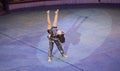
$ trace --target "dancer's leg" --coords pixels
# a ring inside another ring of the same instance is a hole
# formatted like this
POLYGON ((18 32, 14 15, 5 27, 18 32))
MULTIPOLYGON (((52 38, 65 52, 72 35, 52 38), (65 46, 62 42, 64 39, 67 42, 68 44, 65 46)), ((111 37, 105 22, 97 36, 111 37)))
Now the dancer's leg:
POLYGON ((58 8, 55 12, 54 22, 53 23, 53 27, 57 27, 58 21, 58 14, 59 10, 58 8))
POLYGON ((52 28, 50 17, 50 11, 48 9, 47 14, 47 19, 48 27, 47 28, 48 30, 52 28))
POLYGON ((49 39, 49 44, 48 57, 48 62, 51 62, 52 58, 51 59, 52 55, 53 46, 54 42, 53 41, 49 39))
POLYGON ((59 40, 55 40, 55 44, 57 45, 58 49, 63 57, 67 58, 67 55, 65 55, 64 51, 61 44, 59 40))

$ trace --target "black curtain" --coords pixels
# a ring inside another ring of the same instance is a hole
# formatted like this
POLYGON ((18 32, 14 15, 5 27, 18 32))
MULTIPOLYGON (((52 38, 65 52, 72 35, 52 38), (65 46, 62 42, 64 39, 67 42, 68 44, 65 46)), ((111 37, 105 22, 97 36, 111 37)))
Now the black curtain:
POLYGON ((0 0, 2 5, 2 9, 7 12, 9 11, 9 4, 8 4, 10 0, 0 0))

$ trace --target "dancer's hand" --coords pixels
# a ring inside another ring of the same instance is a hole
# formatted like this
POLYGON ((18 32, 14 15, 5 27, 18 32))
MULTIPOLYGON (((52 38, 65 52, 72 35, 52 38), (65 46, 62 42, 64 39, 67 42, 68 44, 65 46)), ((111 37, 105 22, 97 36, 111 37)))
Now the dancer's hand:
POLYGON ((48 37, 49 38, 52 36, 49 34, 48 37))

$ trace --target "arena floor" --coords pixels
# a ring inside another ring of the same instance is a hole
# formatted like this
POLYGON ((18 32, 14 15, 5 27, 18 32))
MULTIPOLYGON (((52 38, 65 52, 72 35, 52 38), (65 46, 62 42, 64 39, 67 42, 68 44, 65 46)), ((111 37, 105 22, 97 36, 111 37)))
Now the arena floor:
MULTIPOLYGON (((81 8, 77 6, 76 8, 60 8, 58 26, 58 28, 64 31, 65 33, 66 42, 62 44, 66 54, 68 55, 68 58, 63 58, 59 52, 55 44, 55 46, 54 46, 52 62, 48 62, 47 60, 48 52, 48 48, 49 46, 47 36, 47 29, 46 12, 49 8, 47 9, 35 9, 23 10, 25 9, 19 10, 11 11, 11 13, 3 15, 0 16, 0 71, 120 71, 120 8, 109 8, 87 7, 83 7, 81 8)), ((56 7, 52 8, 50 8, 51 11, 51 19, 53 22, 54 16, 54 11, 58 8, 56 7)))

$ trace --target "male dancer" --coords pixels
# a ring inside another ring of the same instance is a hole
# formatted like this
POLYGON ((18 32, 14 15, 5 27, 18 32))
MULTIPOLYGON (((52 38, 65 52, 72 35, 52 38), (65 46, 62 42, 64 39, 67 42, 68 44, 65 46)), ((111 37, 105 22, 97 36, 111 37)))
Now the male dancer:
POLYGON ((66 58, 68 56, 64 54, 64 51, 62 47, 61 42, 63 43, 65 40, 64 36, 64 32, 60 30, 57 29, 57 26, 58 22, 57 24, 58 20, 58 14, 59 10, 58 9, 55 11, 55 15, 53 25, 51 25, 50 16, 50 12, 48 9, 47 14, 47 19, 48 27, 47 28, 49 41, 49 45, 48 58, 48 62, 51 62, 52 60, 51 56, 52 58, 52 52, 54 44, 55 43, 56 44, 58 49, 60 52, 62 56, 66 58))

